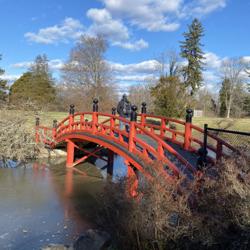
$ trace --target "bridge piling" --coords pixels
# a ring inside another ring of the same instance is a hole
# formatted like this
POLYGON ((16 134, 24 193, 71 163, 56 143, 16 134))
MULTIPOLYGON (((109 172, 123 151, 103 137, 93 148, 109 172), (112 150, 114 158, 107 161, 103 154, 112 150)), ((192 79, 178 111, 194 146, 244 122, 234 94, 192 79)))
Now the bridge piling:
POLYGON ((75 148, 74 144, 71 140, 67 140, 67 159, 66 166, 69 168, 73 167, 74 159, 74 152, 75 148))
POLYGON ((53 128, 52 133, 53 141, 56 137, 56 133, 57 125, 57 120, 53 120, 53 128))
POLYGON ((72 130, 73 129, 74 117, 75 109, 75 105, 73 104, 70 105, 69 116, 69 129, 72 130))
POLYGON ((40 141, 39 132, 40 119, 41 118, 37 117, 36 118, 35 127, 36 125, 35 130, 35 141, 37 145, 40 141))
POLYGON ((110 177, 112 181, 113 172, 114 158, 114 152, 110 150, 108 150, 108 158, 107 171, 107 175, 109 179, 110 177))

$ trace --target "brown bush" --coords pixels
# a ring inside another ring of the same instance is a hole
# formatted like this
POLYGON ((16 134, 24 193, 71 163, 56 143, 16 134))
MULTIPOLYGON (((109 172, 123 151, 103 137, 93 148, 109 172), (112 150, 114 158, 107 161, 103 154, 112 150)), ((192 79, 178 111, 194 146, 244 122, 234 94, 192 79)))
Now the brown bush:
POLYGON ((0 155, 0 160, 4 161, 8 159, 13 160, 21 161, 25 161, 28 159, 36 158, 40 149, 40 146, 35 144, 35 131, 33 126, 30 126, 30 120, 35 121, 36 112, 17 111, 9 110, 5 109, 0 111, 0 155))
MULTIPOLYGON (((215 167, 208 167, 201 178, 197 176, 193 182, 181 178, 172 184, 166 183, 162 185, 161 177, 157 176, 154 181, 142 184, 139 190, 140 195, 135 199, 128 197, 125 192, 127 181, 123 180, 118 183, 109 183, 103 193, 100 206, 101 210, 99 214, 98 224, 111 234, 114 240, 114 245, 119 249, 245 249, 250 243, 250 204, 249 161, 242 159, 223 161, 215 167)), ((154 169, 151 165, 150 170, 154 169)))

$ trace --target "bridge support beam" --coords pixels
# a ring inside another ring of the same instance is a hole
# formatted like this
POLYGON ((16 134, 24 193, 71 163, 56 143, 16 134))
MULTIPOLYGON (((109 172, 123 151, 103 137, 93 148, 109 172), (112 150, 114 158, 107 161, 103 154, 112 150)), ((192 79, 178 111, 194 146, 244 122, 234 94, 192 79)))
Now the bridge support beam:
POLYGON ((75 147, 73 142, 71 140, 67 140, 67 159, 66 166, 69 167, 73 167, 74 161, 74 151, 75 147))
POLYGON ((108 152, 108 157, 107 170, 108 178, 112 177, 110 178, 112 178, 113 174, 114 158, 114 152, 110 150, 108 152))

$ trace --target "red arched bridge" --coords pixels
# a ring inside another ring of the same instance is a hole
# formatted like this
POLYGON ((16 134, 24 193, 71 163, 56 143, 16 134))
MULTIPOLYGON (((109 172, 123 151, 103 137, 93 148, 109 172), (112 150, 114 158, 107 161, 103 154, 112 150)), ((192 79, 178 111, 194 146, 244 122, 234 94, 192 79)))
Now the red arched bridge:
MULTIPOLYGON (((98 157, 106 161, 108 173, 112 174, 112 168, 109 168, 112 163, 114 154, 122 156, 125 160, 128 170, 128 176, 134 176, 138 171, 148 178, 152 178, 152 173, 149 166, 156 169, 158 173, 164 175, 168 180, 175 176, 185 175, 192 176, 197 172, 197 160, 200 161, 207 152, 202 151, 204 130, 192 124, 192 119, 193 111, 187 108, 186 121, 179 120, 160 116, 151 115, 146 113, 146 103, 142 104, 141 114, 137 114, 137 107, 133 105, 130 119, 129 120, 116 115, 116 109, 112 108, 112 114, 98 112, 98 101, 96 98, 93 103, 93 112, 87 112, 75 113, 74 105, 70 106, 69 116, 60 122, 54 121, 53 128, 44 127, 39 124, 39 118, 37 118, 36 127, 36 143, 42 142, 53 149, 63 143, 67 143, 67 167, 74 167, 91 156, 98 157), (83 142, 94 142, 96 146, 94 150, 90 152, 80 145, 83 142), (76 149, 86 153, 83 157, 76 159, 75 154, 76 149), (109 150, 108 158, 98 154, 104 148, 109 150)), ((208 151, 207 159, 212 162, 215 162, 225 155, 229 154, 235 150, 231 145, 217 137, 209 134, 208 139, 214 142, 207 147, 208 151)))

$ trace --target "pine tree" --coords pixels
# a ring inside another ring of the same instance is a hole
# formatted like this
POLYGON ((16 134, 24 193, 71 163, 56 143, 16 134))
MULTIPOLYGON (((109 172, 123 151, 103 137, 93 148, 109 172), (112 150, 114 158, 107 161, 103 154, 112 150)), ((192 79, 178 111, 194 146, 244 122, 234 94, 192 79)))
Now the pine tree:
POLYGON ((201 48, 202 47, 201 40, 202 36, 204 35, 204 31, 201 23, 198 19, 194 19, 192 23, 188 28, 188 32, 184 32, 185 41, 181 42, 181 56, 187 60, 188 61, 188 65, 184 67, 183 68, 183 72, 186 86, 191 88, 191 95, 198 90, 202 83, 203 78, 202 77, 202 61, 204 58, 204 53, 201 48))
MULTIPOLYGON (((8 91, 7 81, 0 78, 0 105, 6 102, 7 98, 7 89, 8 91)), ((0 68, 0 76, 4 74, 5 71, 4 70, 0 68)), ((1 59, 1 54, 0 56, 0 61, 1 59)))
POLYGON ((151 88, 151 94, 153 98, 154 96, 155 111, 157 114, 162 115, 169 117, 182 117, 185 113, 185 108, 188 102, 188 97, 185 86, 183 84, 177 76, 162 76, 154 87, 151 88))
POLYGON ((227 112, 227 107, 230 97, 230 93, 229 91, 230 87, 230 83, 229 79, 224 79, 222 83, 221 88, 219 94, 220 111, 220 113, 219 111, 221 117, 225 117, 227 112))

